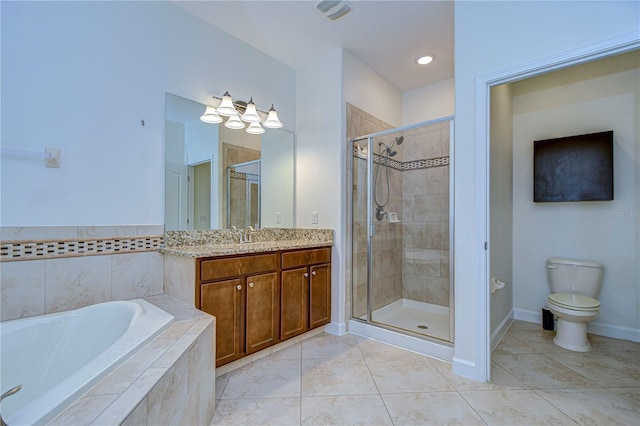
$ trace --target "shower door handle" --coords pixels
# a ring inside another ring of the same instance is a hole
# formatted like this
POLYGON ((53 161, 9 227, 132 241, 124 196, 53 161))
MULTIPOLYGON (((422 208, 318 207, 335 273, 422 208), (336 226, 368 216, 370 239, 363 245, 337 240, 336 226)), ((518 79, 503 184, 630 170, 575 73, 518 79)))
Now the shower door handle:
POLYGON ((373 237, 375 234, 375 225, 371 225, 370 233, 370 237, 373 237))

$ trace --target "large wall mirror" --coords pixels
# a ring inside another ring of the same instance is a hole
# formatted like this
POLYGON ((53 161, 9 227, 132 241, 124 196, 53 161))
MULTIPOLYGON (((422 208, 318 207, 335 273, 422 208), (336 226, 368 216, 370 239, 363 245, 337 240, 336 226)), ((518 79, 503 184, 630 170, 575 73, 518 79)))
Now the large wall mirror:
POLYGON ((261 135, 253 135, 241 130, 230 130, 223 125, 201 122, 200 117, 207 107, 197 102, 167 93, 166 98, 165 142, 165 230, 196 230, 236 228, 294 227, 294 133, 281 129, 268 129, 261 135))

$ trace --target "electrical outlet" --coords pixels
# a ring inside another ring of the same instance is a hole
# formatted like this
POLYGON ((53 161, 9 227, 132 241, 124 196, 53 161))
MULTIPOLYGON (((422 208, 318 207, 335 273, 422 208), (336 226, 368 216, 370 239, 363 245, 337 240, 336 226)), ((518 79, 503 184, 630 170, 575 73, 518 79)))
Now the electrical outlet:
POLYGON ((317 211, 313 211, 312 214, 312 223, 314 224, 318 224, 318 213, 317 211))
POLYGON ((278 212, 276 214, 276 224, 281 224, 281 214, 282 213, 278 212))

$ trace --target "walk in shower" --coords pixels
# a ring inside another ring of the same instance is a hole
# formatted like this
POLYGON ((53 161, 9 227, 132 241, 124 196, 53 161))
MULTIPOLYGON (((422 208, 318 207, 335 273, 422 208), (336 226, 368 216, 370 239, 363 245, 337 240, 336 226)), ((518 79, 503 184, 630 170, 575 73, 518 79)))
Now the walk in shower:
MULTIPOLYGON (((364 136, 356 136, 349 140, 351 193, 351 316, 350 329, 363 330, 362 326, 372 326, 415 338, 449 347, 453 340, 452 314, 453 298, 451 264, 452 227, 450 147, 453 123, 451 117, 402 128, 384 130, 364 136)), ((352 118, 357 110, 350 105, 352 118)))

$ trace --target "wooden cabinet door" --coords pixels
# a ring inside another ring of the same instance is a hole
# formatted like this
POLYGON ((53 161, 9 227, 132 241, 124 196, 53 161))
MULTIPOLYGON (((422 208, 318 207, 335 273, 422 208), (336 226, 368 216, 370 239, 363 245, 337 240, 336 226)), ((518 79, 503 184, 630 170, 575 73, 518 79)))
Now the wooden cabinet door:
POLYGON ((239 279, 231 279, 229 280, 206 284, 201 285, 201 310, 210 314, 216 317, 216 367, 235 360, 241 357, 241 344, 243 328, 241 310, 242 312, 242 302, 244 298, 244 287, 239 279))
POLYGON ((317 265, 310 268, 309 303, 309 328, 312 329, 330 322, 331 315, 330 311, 331 305, 331 278, 330 265, 317 265))
POLYGON ((249 276, 246 279, 247 286, 246 307, 246 353, 250 354, 279 342, 279 293, 278 272, 249 276))
POLYGON ((308 268, 299 268, 290 270, 282 271, 281 276, 281 305, 280 328, 280 335, 281 341, 303 333, 308 330, 308 268))

